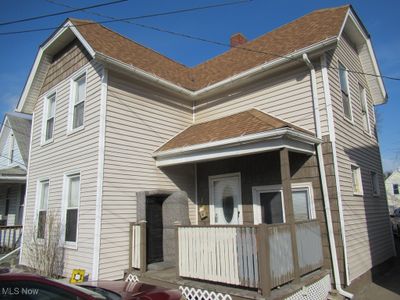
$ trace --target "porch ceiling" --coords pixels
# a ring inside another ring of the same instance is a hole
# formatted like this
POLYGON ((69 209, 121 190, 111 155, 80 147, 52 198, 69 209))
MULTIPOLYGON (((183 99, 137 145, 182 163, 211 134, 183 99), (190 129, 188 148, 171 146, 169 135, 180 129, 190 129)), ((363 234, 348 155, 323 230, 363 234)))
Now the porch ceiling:
POLYGON ((293 151, 310 154, 314 154, 314 145, 322 141, 316 138, 311 132, 262 112, 255 109, 242 112, 215 120, 193 125, 183 131, 167 142, 162 146, 153 154, 159 167, 194 162, 212 160, 276 150, 282 148, 287 148, 293 151))

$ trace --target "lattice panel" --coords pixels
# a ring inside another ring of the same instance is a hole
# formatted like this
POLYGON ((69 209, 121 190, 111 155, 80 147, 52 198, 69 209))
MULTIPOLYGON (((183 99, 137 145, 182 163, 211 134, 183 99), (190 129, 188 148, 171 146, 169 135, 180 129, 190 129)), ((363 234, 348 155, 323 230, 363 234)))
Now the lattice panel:
POLYGON ((133 283, 139 282, 139 280, 138 276, 131 274, 130 274, 126 277, 125 281, 128 282, 135 282, 133 283))
POLYGON ((326 275, 325 277, 314 283, 309 286, 303 287, 303 289, 297 292, 291 296, 285 299, 286 300, 323 300, 327 299, 329 292, 331 289, 330 275, 326 275))
POLYGON ((187 287, 180 286, 179 289, 184 297, 188 300, 232 300, 232 297, 228 294, 224 294, 220 293, 212 292, 205 290, 198 289, 187 287))

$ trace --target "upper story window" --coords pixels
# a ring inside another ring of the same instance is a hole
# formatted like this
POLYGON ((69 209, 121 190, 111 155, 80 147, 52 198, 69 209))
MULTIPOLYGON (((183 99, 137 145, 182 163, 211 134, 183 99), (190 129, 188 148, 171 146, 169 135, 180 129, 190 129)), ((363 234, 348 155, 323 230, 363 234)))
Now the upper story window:
POLYGON ((360 168, 354 165, 352 165, 351 168, 352 178, 353 194, 358 195, 363 195, 362 179, 361 174, 360 168))
POLYGON ((72 118, 70 121, 70 129, 73 130, 84 126, 84 105, 86 98, 86 72, 75 79, 73 80, 72 85, 71 112, 72 118))
POLYGON ((372 171, 371 172, 371 177, 372 185, 373 195, 375 196, 379 196, 380 194, 379 183, 378 174, 376 172, 372 171))
POLYGON ((55 93, 45 98, 44 117, 44 128, 43 133, 44 135, 43 142, 51 141, 53 138, 54 129, 55 113, 56 99, 56 95, 55 93))
POLYGON ((370 133, 370 126, 368 108, 366 96, 366 91, 364 87, 359 84, 359 96, 361 108, 362 118, 363 125, 363 129, 368 133, 370 133))
POLYGON ((339 75, 341 92, 342 96, 342 101, 344 114, 350 121, 352 118, 351 106, 350 99, 350 93, 348 79, 348 73, 346 68, 340 63, 339 64, 339 75))
POLYGON ((15 138, 13 134, 11 134, 9 138, 10 139, 9 148, 8 159, 9 157, 9 163, 12 164, 15 160, 15 138))
POLYGON ((37 216, 37 238, 42 239, 44 239, 45 235, 45 231, 47 214, 47 210, 49 194, 49 180, 44 180, 39 182, 38 187, 38 195, 37 216))
POLYGON ((397 184, 393 184, 393 193, 394 195, 398 195, 399 193, 399 185, 397 184))

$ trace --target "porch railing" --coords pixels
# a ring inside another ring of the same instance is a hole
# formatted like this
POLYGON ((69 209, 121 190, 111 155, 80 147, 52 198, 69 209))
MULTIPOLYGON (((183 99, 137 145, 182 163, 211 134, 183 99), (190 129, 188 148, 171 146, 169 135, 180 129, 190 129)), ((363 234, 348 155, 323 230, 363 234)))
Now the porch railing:
POLYGON ((142 221, 138 223, 130 223, 129 226, 129 273, 131 273, 133 268, 138 269, 142 272, 146 272, 146 221, 142 221))
POLYGON ((323 263, 322 246, 320 228, 318 221, 308 221, 295 223, 295 238, 297 243, 296 256, 292 244, 292 229, 290 224, 283 224, 248 226, 239 225, 235 226, 178 226, 178 272, 179 276, 223 283, 260 289, 264 295, 268 295, 271 289, 297 279, 301 276, 322 267, 323 263))
POLYGON ((255 227, 209 226, 191 226, 189 227, 179 227, 178 232, 179 257, 178 264, 180 276, 226 283, 234 285, 240 285, 250 287, 258 287, 258 277, 255 227))
POLYGON ((15 226, 0 226, 0 248, 2 252, 5 252, 13 250, 19 247, 22 234, 23 225, 17 225, 15 226))

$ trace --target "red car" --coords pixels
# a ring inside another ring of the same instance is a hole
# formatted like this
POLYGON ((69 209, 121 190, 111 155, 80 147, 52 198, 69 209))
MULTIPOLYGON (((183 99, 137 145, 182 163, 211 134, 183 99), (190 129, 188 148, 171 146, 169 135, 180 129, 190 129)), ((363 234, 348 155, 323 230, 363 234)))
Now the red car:
POLYGON ((110 281, 84 282, 78 286, 64 283, 37 275, 16 273, 9 273, 7 274, 0 274, 0 298, 10 300, 51 300, 55 299, 65 300, 69 299, 80 300, 93 300, 97 299, 110 300, 134 299, 159 300, 177 300, 181 299, 181 293, 177 290, 172 290, 159 287, 138 282, 110 281))

